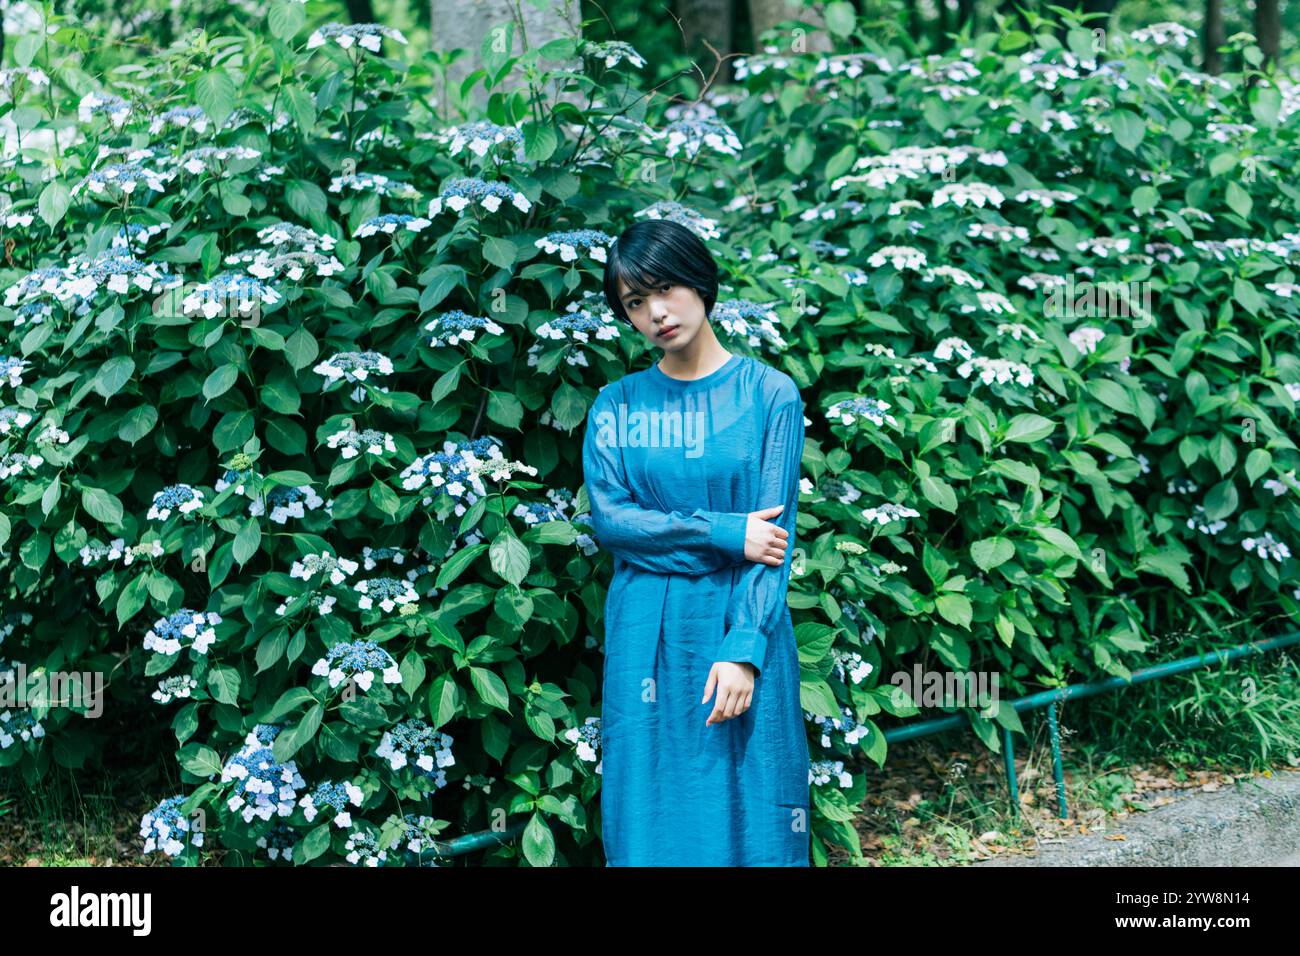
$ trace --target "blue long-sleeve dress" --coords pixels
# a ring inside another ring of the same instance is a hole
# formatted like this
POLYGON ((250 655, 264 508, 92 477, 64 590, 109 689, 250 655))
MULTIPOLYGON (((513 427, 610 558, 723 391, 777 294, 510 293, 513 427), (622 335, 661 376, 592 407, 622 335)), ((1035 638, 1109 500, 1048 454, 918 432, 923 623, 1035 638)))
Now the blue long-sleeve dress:
POLYGON ((808 866, 808 747, 800 703, 798 654, 786 596, 795 539, 795 523, 804 435, 803 403, 789 375, 749 357, 733 355, 718 370, 693 381, 676 380, 654 365, 601 388, 589 413, 583 448, 584 475, 596 543, 614 556, 614 572, 604 611, 605 654, 601 731, 601 826, 607 866, 808 866), (709 672, 714 661, 751 662, 758 670, 750 708, 738 717, 705 726, 719 693, 702 702, 709 672), (785 563, 779 567, 744 559, 747 514, 779 504, 785 509, 774 521, 788 532, 785 563))

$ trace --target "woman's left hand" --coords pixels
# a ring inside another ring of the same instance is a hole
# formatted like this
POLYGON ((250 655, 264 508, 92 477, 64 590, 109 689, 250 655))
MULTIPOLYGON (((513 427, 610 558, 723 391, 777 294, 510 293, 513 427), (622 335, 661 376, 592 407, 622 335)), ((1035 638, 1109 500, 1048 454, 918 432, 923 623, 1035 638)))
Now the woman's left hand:
POLYGON ((707 703, 716 686, 717 692, 715 706, 706 722, 706 726, 737 717, 749 709, 753 693, 755 668, 747 662, 735 662, 723 661, 714 663, 709 674, 702 703, 707 703))

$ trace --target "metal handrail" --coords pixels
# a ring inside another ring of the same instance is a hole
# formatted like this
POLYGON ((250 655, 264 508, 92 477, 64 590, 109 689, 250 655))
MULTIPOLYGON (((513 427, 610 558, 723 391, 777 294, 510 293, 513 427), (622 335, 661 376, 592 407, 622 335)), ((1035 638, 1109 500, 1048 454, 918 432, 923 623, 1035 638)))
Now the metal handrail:
MULTIPOLYGON (((1244 642, 1231 648, 1217 649, 1191 656, 1138 669, 1128 679, 1116 676, 1035 693, 1010 701, 1017 713, 1045 707, 1052 748, 1054 777, 1057 789, 1058 816, 1068 818, 1060 743, 1060 731, 1056 708, 1058 702, 1087 697, 1209 666, 1222 665, 1238 658, 1300 643, 1300 630, 1270 639, 1244 642)), ((510 840, 524 829, 525 823, 518 822, 504 829, 480 831, 435 844, 439 857, 457 856, 510 840)), ((943 717, 919 721, 884 731, 885 742, 893 744, 969 726, 969 718, 964 712, 943 717)), ((1019 815, 1018 786, 1014 763, 1012 732, 1003 726, 1004 757, 1012 815, 1019 815)))

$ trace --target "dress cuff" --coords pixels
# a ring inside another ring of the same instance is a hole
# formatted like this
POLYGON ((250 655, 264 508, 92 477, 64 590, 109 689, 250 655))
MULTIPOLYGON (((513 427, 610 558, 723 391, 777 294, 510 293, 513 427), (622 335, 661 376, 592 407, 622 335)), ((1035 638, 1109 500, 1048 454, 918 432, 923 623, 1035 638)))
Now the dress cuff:
POLYGON ((766 638, 760 630, 751 628, 733 628, 726 634, 717 654, 715 662, 729 661, 738 663, 747 662, 753 665, 760 675, 765 662, 766 638))
POLYGON ((712 543, 719 551, 734 561, 745 561, 744 552, 748 517, 746 513, 724 513, 715 514, 710 531, 712 543))

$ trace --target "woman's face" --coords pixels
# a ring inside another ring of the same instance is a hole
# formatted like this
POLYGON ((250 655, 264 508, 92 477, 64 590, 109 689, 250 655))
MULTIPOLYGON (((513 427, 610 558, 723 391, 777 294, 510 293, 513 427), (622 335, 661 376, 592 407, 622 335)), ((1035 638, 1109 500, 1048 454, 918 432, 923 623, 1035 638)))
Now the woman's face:
POLYGON ((704 302, 696 291, 688 286, 675 285, 669 280, 658 280, 652 288, 632 292, 621 278, 618 282, 618 294, 625 310, 636 329, 644 335, 651 344, 667 351, 676 351, 688 346, 706 320, 704 302))

